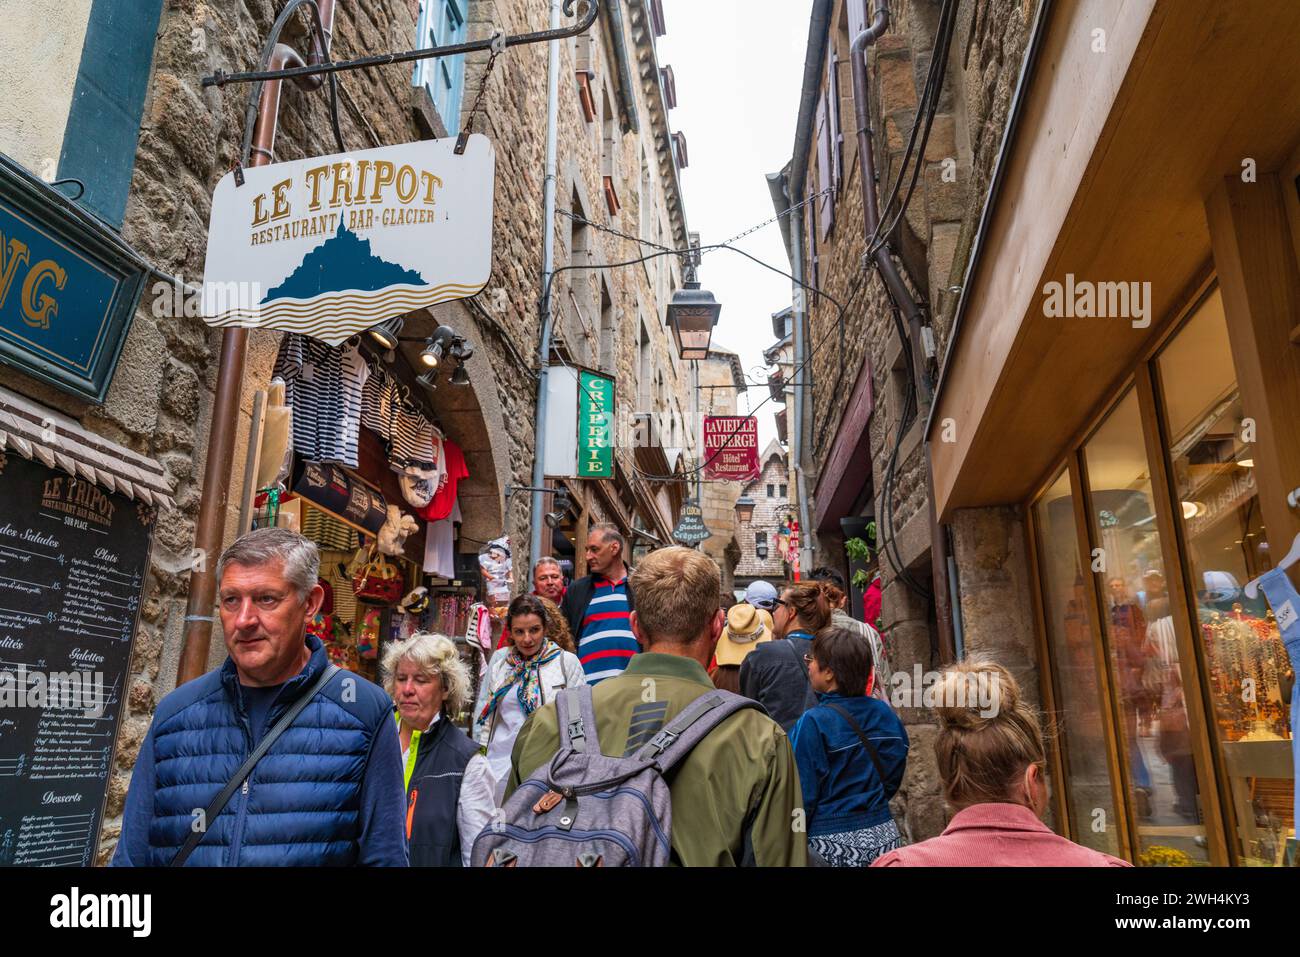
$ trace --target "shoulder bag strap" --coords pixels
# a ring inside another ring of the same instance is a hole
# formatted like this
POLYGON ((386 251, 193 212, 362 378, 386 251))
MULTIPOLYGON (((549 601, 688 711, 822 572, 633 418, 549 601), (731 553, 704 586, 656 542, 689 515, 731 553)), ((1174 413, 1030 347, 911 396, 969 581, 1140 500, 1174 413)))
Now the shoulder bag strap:
POLYGON ((786 638, 786 643, 790 651, 795 655, 796 659, 804 674, 806 679, 810 682, 810 678, 808 666, 802 655, 799 653, 792 640, 786 638))
POLYGON ((877 750, 860 726, 847 709, 833 703, 826 702, 827 706, 843 717, 849 724, 858 737, 864 747, 881 782, 882 790, 887 787, 887 779, 882 768, 877 750))
POLYGON ((181 867, 206 834, 212 823, 224 809, 233 795, 240 787, 260 760, 318 692, 341 670, 337 665, 329 664, 306 692, 295 702, 266 734, 258 745, 205 810, 203 829, 191 832, 168 866, 181 867))

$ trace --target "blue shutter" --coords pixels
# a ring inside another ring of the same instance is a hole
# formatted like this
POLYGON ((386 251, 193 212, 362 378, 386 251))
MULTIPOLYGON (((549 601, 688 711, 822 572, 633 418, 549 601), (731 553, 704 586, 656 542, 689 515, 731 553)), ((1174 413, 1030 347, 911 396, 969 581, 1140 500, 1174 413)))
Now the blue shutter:
MULTIPOLYGON (((460 111, 463 94, 465 54, 440 58, 417 62, 414 79, 415 84, 425 86, 450 136, 459 133, 460 111)), ((467 38, 467 0, 423 0, 420 9, 417 42, 419 48, 438 47, 465 42, 467 38)))
POLYGON ((134 166, 137 142, 163 0, 95 0, 91 10, 58 165, 58 178, 77 178, 86 185, 80 202, 110 224, 121 229, 134 166))

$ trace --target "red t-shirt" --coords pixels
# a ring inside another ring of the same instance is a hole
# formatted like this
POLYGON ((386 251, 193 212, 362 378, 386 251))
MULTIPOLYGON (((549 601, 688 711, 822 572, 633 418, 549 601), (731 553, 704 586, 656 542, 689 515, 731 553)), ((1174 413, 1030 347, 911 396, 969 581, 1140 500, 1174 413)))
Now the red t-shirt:
POLYGON ((436 492, 427 506, 416 512, 427 521, 439 521, 449 518, 456 500, 458 482, 469 475, 461 449, 453 441, 445 440, 443 445, 447 479, 441 488, 436 492))

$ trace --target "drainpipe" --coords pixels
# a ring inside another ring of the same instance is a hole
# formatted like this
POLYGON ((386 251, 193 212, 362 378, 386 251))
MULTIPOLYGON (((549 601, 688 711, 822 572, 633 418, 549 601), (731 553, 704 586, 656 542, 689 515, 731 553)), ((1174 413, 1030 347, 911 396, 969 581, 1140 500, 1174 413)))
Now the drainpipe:
MULTIPOLYGON (((547 90, 547 125, 545 154, 544 207, 542 227, 541 326, 538 391, 536 403, 534 456, 531 485, 535 489, 543 489, 545 481, 544 452, 546 442, 547 386, 553 324, 551 279, 554 268, 554 245, 556 198, 558 108, 560 60, 559 40, 549 42, 549 60, 547 90)), ((551 550, 543 550, 544 514, 543 492, 533 490, 531 497, 530 559, 533 563, 551 550)), ((550 29, 559 29, 561 20, 561 0, 551 0, 550 29)))
POLYGON ((639 121, 637 113, 628 51, 623 29, 623 18, 621 0, 605 0, 604 9, 608 16, 614 55, 617 62, 620 85, 619 93, 625 119, 624 128, 626 132, 639 133, 639 121))
MULTIPOLYGON (((207 669, 216 597, 216 560, 222 548, 231 487, 231 469, 234 457, 249 331, 241 326, 224 329, 209 440, 194 545, 203 562, 191 572, 177 680, 177 686, 202 675, 207 669)), ((249 167, 259 167, 272 163, 280 97, 281 79, 263 81, 254 128, 249 167)), ((324 35, 323 41, 313 36, 309 63, 317 66, 327 56, 332 27, 335 0, 319 0, 318 6, 324 35)), ((297 51, 285 44, 276 43, 263 69, 276 70, 307 65, 297 51)), ((320 88, 324 76, 306 76, 294 80, 303 89, 320 88)), ((290 9, 286 8, 277 22, 277 33, 290 9)))
MULTIPOLYGON (((791 424, 792 466, 795 473, 796 492, 799 504, 800 542, 800 567, 809 569, 813 568, 812 529, 803 459, 803 424, 805 389, 805 347, 804 328, 807 294, 802 284, 804 280, 802 251, 804 241, 803 230, 804 218, 802 214, 790 215, 791 245, 795 252, 791 259, 793 281, 792 314, 794 361, 793 390, 793 420, 791 424)), ((782 176, 781 187, 785 193, 786 209, 791 203, 788 180, 782 176)))
MULTIPOLYGON (((881 36, 889 23, 887 0, 879 0, 871 24, 853 39, 850 56, 864 212, 864 235, 869 243, 875 233, 880 219, 875 185, 876 175, 869 117, 868 83, 865 50, 881 36)), ((953 629, 953 603, 956 593, 950 590, 948 569, 949 555, 947 536, 937 520, 929 441, 924 445, 931 545, 932 583, 940 645, 940 654, 944 661, 956 660, 956 648, 953 629)), ((875 254, 875 261, 890 297, 906 318, 911 340, 902 344, 910 349, 918 400, 918 421, 928 418, 932 397, 932 389, 921 344, 921 310, 907 288, 894 262, 887 244, 882 244, 875 254)))

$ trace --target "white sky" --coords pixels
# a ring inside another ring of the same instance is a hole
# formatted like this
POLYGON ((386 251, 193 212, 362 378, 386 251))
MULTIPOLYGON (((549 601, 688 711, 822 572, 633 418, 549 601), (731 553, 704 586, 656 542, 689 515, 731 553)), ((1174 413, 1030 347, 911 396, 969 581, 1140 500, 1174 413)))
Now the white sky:
MULTIPOLYGON (((782 168, 792 153, 812 0, 663 0, 667 34, 656 41, 660 65, 673 66, 678 105, 669 116, 671 128, 685 133, 690 166, 681 172, 688 224, 704 244, 722 242, 775 214, 765 176, 782 168)), ((765 380, 762 350, 774 344, 770 315, 791 303, 791 282, 735 253, 719 250, 704 254, 698 279, 723 305, 712 343, 739 353, 748 379, 765 380)), ((785 272, 790 272, 778 224, 771 224, 735 245, 785 272)), ((781 407, 770 401, 757 411, 760 449, 776 436, 773 415, 781 407)), ((742 414, 757 407, 768 395, 766 385, 750 388, 737 403, 742 414)))

